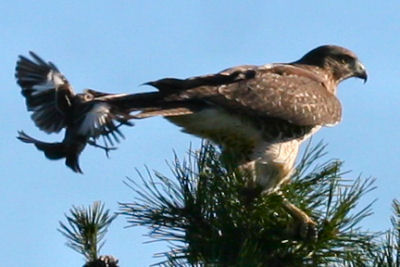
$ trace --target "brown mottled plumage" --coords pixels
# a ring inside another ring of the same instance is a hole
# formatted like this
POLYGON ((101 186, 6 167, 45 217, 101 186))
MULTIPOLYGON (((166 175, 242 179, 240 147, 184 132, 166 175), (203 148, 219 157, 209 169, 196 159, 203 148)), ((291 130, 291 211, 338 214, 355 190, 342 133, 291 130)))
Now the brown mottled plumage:
POLYGON ((339 46, 327 45, 314 49, 297 61, 286 64, 280 63, 258 66, 248 65, 230 68, 217 74, 181 79, 168 78, 146 83, 157 88, 158 92, 129 95, 114 99, 119 106, 136 113, 136 118, 145 118, 160 115, 182 128, 184 132, 209 139, 220 145, 225 153, 233 153, 239 157, 239 164, 253 170, 255 182, 263 186, 266 191, 272 191, 290 176, 300 143, 323 126, 333 126, 341 120, 341 105, 335 94, 337 86, 342 80, 352 77, 367 79, 366 70, 353 52, 339 46))
MULTIPOLYGON (((238 160, 238 165, 243 169, 250 170, 255 184, 261 185, 265 193, 275 192, 280 185, 290 178, 301 143, 323 126, 332 126, 341 121, 341 105, 336 96, 336 90, 339 83, 347 78, 356 77, 367 80, 366 70, 353 52, 339 46, 327 45, 314 49, 297 61, 286 64, 279 63, 260 66, 245 65, 228 69, 216 74, 182 79, 167 78, 147 83, 157 88, 158 92, 147 93, 125 96, 120 99, 114 99, 119 106, 136 113, 136 118, 145 118, 159 115, 179 126, 187 133, 211 140, 222 147, 223 153, 238 160)), ((308 215, 286 200, 284 204, 290 214, 301 223, 301 235, 307 236, 315 234, 315 224, 308 215)))

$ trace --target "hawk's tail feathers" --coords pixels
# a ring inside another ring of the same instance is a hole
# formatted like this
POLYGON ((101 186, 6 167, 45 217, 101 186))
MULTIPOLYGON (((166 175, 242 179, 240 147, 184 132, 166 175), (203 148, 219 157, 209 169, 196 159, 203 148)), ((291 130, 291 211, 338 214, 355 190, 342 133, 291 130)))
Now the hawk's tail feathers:
POLYGON ((164 92, 169 92, 178 91, 186 88, 187 86, 187 81, 185 80, 173 78, 166 78, 162 79, 159 79, 161 80, 147 82, 141 85, 149 85, 154 87, 158 89, 159 91, 164 92))
POLYGON ((163 108, 145 109, 143 110, 139 113, 133 116, 133 118, 138 119, 142 119, 150 117, 159 116, 169 117, 185 115, 192 114, 193 112, 194 111, 189 108, 185 107, 181 107, 173 108, 165 107, 167 108, 163 108))
POLYGON ((125 113, 129 113, 133 111, 139 111, 144 108, 157 107, 164 102, 164 96, 157 92, 151 92, 149 93, 142 93, 126 95, 119 96, 112 98, 108 98, 106 102, 119 108, 117 109, 125 113))

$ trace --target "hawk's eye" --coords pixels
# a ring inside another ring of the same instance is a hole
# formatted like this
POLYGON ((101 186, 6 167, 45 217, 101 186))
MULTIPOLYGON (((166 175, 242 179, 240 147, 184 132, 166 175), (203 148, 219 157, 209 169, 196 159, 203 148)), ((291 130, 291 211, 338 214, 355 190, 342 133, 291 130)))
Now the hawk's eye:
POLYGON ((340 55, 336 56, 336 58, 338 61, 339 62, 342 64, 347 64, 351 62, 353 60, 352 57, 351 57, 347 55, 340 55))

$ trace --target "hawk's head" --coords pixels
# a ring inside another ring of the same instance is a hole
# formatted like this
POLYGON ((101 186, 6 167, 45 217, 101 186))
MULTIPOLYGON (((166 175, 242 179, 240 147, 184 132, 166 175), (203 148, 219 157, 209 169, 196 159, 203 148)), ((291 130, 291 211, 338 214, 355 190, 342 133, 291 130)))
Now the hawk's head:
POLYGON ((352 77, 357 77, 363 79, 365 83, 367 79, 367 74, 366 70, 364 66, 353 52, 345 48, 339 46, 331 45, 325 45, 316 48, 312 50, 305 55, 298 61, 296 63, 318 66, 326 70, 327 71, 331 72, 333 79, 335 79, 337 83, 345 79, 352 77))

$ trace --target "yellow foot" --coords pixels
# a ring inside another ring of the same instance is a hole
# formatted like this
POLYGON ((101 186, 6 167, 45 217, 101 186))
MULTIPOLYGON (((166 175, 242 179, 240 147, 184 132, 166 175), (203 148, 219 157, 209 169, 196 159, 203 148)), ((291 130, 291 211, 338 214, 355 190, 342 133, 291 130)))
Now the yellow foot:
POLYGON ((303 239, 308 240, 315 240, 318 238, 317 225, 306 213, 291 203, 285 198, 283 196, 283 203, 285 208, 288 212, 294 219, 297 227, 296 226, 296 231, 298 235, 299 236, 303 239))

